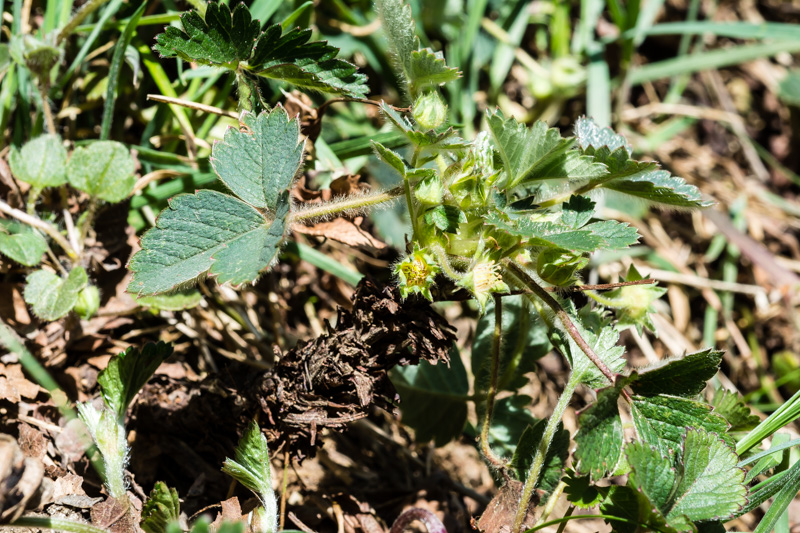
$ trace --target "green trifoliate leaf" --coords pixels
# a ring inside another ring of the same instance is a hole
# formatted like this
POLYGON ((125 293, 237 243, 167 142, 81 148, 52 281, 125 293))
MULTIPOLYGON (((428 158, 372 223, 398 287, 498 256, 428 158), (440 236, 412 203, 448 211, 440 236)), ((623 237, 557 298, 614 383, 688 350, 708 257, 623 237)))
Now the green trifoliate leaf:
POLYGON ((338 93, 356 97, 362 96, 367 92, 366 76, 357 72, 357 67, 336 57, 338 49, 320 41, 310 42, 311 30, 294 29, 283 35, 280 23, 270 26, 261 34, 259 21, 253 20, 247 7, 240 3, 231 11, 227 5, 209 1, 204 19, 194 11, 181 15, 182 31, 170 26, 157 37, 155 49, 164 57, 178 57, 187 61, 226 68, 233 70, 240 68, 255 75, 288 82, 300 86, 325 92, 338 93))
POLYGON ((253 281, 276 260, 280 248, 283 243, 286 221, 289 211, 288 191, 284 191, 279 198, 273 221, 268 219, 253 207, 231 196, 208 190, 202 190, 192 195, 181 195, 174 198, 158 218, 156 226, 148 231, 141 240, 142 249, 130 260, 129 267, 134 274, 127 291, 141 295, 152 295, 174 290, 193 281, 205 273, 216 276, 219 283, 230 283, 236 286, 253 281))
POLYGON ((206 7, 205 20, 195 11, 186 12, 181 17, 182 31, 175 27, 170 26, 166 28, 164 33, 157 35, 154 49, 163 57, 178 57, 186 61, 202 64, 235 68, 240 61, 245 61, 250 57, 255 40, 259 33, 260 25, 258 21, 253 20, 247 7, 242 3, 238 4, 232 12, 226 4, 215 2, 209 2, 206 7))
POLYGON ((121 143, 114 141, 95 141, 85 147, 79 147, 73 153, 67 166, 67 177, 70 185, 94 197, 113 203, 118 202, 128 197, 131 193, 135 184, 135 165, 128 149, 121 143))
POLYGON ((98 379, 106 405, 121 419, 123 419, 127 409, 135 396, 165 359, 171 355, 173 350, 171 346, 163 342, 156 343, 158 344, 148 343, 141 350, 131 347, 109 360, 108 365, 99 375, 98 379))
POLYGON ((297 118, 290 119, 284 108, 277 106, 270 112, 257 115, 250 113, 244 114, 243 121, 246 129, 229 128, 226 132, 223 140, 215 143, 212 150, 212 167, 226 186, 237 196, 254 207, 275 211, 280 194, 289 188, 302 163, 303 153, 303 144, 300 139, 300 128, 297 118))
MULTIPOLYGON (((269 454, 266 438, 257 423, 253 421, 243 435, 236 448, 234 459, 228 458, 224 461, 222 470, 257 495, 267 509, 271 504, 273 513, 275 512, 275 497, 273 492, 269 454)), ((277 523, 277 515, 273 514, 272 521, 277 523)), ((277 531, 276 527, 273 531, 277 531)))
POLYGON ((724 417, 731 426, 729 430, 731 432, 749 431, 759 424, 760 420, 758 416, 752 414, 750 408, 738 394, 721 388, 715 390, 715 393, 710 403, 714 410, 714 412, 724 417))
POLYGON ((621 456, 623 441, 623 435, 622 424, 617 403, 621 390, 613 386, 599 391, 597 401, 581 413, 578 419, 580 428, 575 437, 577 448, 574 455, 577 460, 576 470, 583 474, 589 474, 592 480, 596 481, 602 478, 607 474, 614 472, 621 456))
POLYGON ((649 446, 655 447, 663 455, 670 455, 679 449, 683 433, 687 427, 697 427, 717 434, 728 443, 733 444, 733 439, 726 434, 729 426, 723 417, 711 411, 711 407, 704 403, 675 396, 659 395, 650 397, 634 396, 631 405, 631 411, 635 429, 639 439, 649 446))
POLYGON ((35 266, 41 262, 42 255, 46 252, 48 247, 47 242, 42 235, 31 227, 16 220, 8 220, 0 219, 0 252, 17 262, 25 266, 35 266))
POLYGON ((717 374, 724 352, 710 349, 686 355, 682 357, 661 362, 657 368, 647 369, 641 372, 631 386, 635 393, 644 396, 651 396, 663 394, 692 397, 697 395, 705 388, 707 381, 717 374))
MULTIPOLYGON (((550 444, 540 476, 537 487, 547 494, 551 493, 560 482, 569 452, 570 438, 569 432, 563 428, 563 424, 559 422, 558 428, 550 444)), ((544 432, 548 420, 539 420, 535 425, 528 426, 520 439, 510 463, 511 467, 520 481, 525 481, 544 432)))
POLYGON ((46 187, 54 187, 66 183, 67 152, 60 139, 57 135, 43 135, 28 142, 19 150, 12 148, 9 157, 9 164, 12 172, 16 178, 40 189, 46 187))
POLYGON ((27 278, 24 293, 24 299, 32 308, 35 315, 44 320, 56 320, 66 315, 76 305, 80 291, 88 284, 88 278, 85 269, 81 266, 73 268, 65 279, 52 272, 44 270, 38 270, 30 274, 27 278))
POLYGON ((460 77, 460 73, 457 68, 452 68, 447 66, 442 52, 435 52, 429 48, 423 49, 411 52, 408 64, 409 68, 408 75, 412 85, 411 90, 415 94, 422 90, 432 86, 436 87, 455 80, 460 77))
MULTIPOLYGON (((635 327, 641 335, 643 327, 655 332, 655 327, 650 317, 651 313, 655 312, 653 302, 661 297, 668 290, 653 284, 635 285, 618 288, 603 294, 603 305, 616 309, 617 324, 619 328, 635 327)), ((632 264, 626 276, 625 281, 638 281, 644 279, 632 264)))
POLYGON ((747 488, 743 483, 745 472, 736 466, 738 459, 732 448, 717 436, 704 430, 690 427, 683 435, 678 457, 674 467, 671 457, 662 454, 656 449, 641 443, 632 443, 626 446, 625 453, 632 470, 630 484, 647 496, 651 503, 666 519, 667 525, 681 532, 696 530, 693 522, 726 520, 733 517, 747 502, 747 488))
POLYGON ((164 482, 158 480, 155 485, 143 507, 141 527, 146 533, 167 533, 167 527, 170 523, 179 521, 180 517, 180 503, 177 491, 173 488, 168 487, 164 482))
POLYGON ((440 205, 426 212, 424 218, 426 224, 432 224, 442 231, 448 233, 457 233, 459 223, 467 223, 466 215, 462 210, 455 206, 449 205, 440 205))
POLYGON ((490 133, 503 161, 507 176, 505 183, 508 190, 523 183, 549 179, 584 180, 608 174, 605 166, 595 162, 589 157, 584 156, 577 150, 573 150, 574 140, 562 138, 558 130, 549 127, 541 120, 529 128, 512 118, 506 119, 500 111, 488 114, 488 124, 490 133))
POLYGON ((423 360, 419 364, 393 368, 390 375, 392 383, 396 388, 401 398, 400 406, 403 423, 414 429, 418 441, 423 442, 434 440, 437 446, 442 446, 462 434, 467 420, 467 403, 469 399, 469 383, 467 373, 462 361, 454 345, 450 360, 450 368, 442 364, 433 365, 423 360))

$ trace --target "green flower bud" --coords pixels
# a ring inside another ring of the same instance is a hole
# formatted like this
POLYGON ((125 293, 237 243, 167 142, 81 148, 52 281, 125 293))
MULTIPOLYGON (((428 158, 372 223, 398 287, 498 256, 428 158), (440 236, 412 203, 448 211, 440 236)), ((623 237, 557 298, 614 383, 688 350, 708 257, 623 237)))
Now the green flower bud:
POLYGON ((434 175, 426 178, 422 180, 415 186, 414 191, 415 196, 424 206, 432 206, 441 205, 444 195, 444 188, 438 176, 434 175))
POLYGON ((99 308, 100 302, 100 294, 98 288, 92 285, 86 287, 79 293, 77 301, 73 309, 82 319, 87 320, 91 318, 96 313, 99 308))
POLYGON ((458 284, 469 290, 476 299, 483 313, 485 310, 488 299, 492 293, 506 293, 511 291, 508 285, 503 281, 499 271, 499 265, 492 260, 479 262, 458 284))
POLYGON ((576 272, 586 266, 588 259, 579 255, 552 249, 546 249, 539 254, 536 267, 538 275, 545 281, 556 286, 568 286, 573 284, 575 280, 574 276, 576 272))
POLYGON ((410 294, 420 294, 432 302, 433 298, 429 288, 434 284, 435 277, 441 270, 433 257, 420 248, 415 244, 414 251, 395 267, 395 273, 398 279, 398 285, 403 299, 407 298, 410 294))
POLYGON ((413 109, 412 113, 415 120, 422 129, 434 130, 444 125, 447 119, 447 106, 438 90, 433 90, 420 95, 413 104, 413 109))

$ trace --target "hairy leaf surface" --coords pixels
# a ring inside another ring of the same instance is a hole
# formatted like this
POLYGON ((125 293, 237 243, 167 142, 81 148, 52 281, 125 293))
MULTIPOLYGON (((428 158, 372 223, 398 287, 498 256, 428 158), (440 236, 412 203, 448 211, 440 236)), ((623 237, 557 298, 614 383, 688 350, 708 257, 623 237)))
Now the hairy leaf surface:
POLYGON ((592 480, 597 480, 614 471, 621 457, 623 438, 622 424, 617 403, 620 392, 617 388, 611 387, 601 390, 598 394, 597 401, 580 414, 578 419, 580 428, 575 438, 577 445, 575 456, 577 463, 576 470, 580 473, 589 474, 592 480))
POLYGON ((146 344, 141 350, 131 347, 109 360, 108 365, 98 376, 97 380, 100 385, 105 402, 112 410, 118 418, 123 419, 126 411, 135 396, 157 369, 173 352, 172 346, 163 342, 146 344))
POLYGON ((114 141, 95 141, 87 146, 76 148, 71 157, 67 169, 67 177, 70 185, 94 197, 113 203, 121 201, 131 195, 135 182, 135 164, 128 149, 121 143, 114 141))
POLYGON ((80 291, 88 284, 88 278, 84 268, 79 266, 72 269, 65 279, 52 272, 45 270, 38 270, 28 275, 24 292, 24 300, 32 307, 34 314, 42 319, 51 321, 56 320, 66 315, 76 305, 80 291))
POLYGON ((268 113, 255 114, 251 113, 245 114, 243 120, 246 130, 231 128, 227 130, 222 141, 216 142, 213 147, 211 165, 225 185, 237 196, 254 207, 275 211, 280 194, 289 188, 302 163, 303 151, 303 144, 300 140, 300 130, 299 121, 295 118, 290 119, 285 110, 280 105, 268 113))
POLYGON ((663 394, 692 397, 697 395, 705 388, 707 381, 717 373, 724 352, 708 348, 701 351, 686 355, 681 358, 670 360, 655 369, 643 371, 631 385, 632 389, 639 395, 648 396, 663 394))
POLYGON ((41 262, 42 255, 46 252, 48 247, 47 242, 43 236, 31 227, 16 220, 8 220, 0 219, 0 252, 21 264, 25 266, 35 266, 41 262))
POLYGON ((142 248, 131 260, 129 266, 134 274, 128 290, 135 293, 149 295, 171 291, 196 279, 205 273, 218 277, 219 283, 238 285, 255 280, 275 259, 283 240, 285 221, 289 211, 289 199, 286 191, 279 197, 274 220, 268 220, 256 209, 236 198, 210 190, 201 190, 194 194, 175 197, 159 217, 155 227, 149 230, 141 240, 142 248))
POLYGON ((54 187, 64 184, 67 180, 66 174, 67 152, 60 139, 57 135, 48 134, 36 138, 24 144, 20 150, 12 147, 9 156, 10 169, 16 178, 40 189, 46 187, 54 187))

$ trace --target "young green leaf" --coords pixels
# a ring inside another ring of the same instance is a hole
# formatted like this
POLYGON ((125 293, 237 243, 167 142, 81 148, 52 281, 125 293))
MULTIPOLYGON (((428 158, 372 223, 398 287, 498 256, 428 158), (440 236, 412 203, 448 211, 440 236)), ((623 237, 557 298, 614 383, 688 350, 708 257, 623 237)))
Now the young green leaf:
POLYGON ((235 451, 235 459, 226 458, 222 470, 256 494, 261 501, 265 511, 263 519, 269 526, 262 530, 274 533, 278 532, 278 515, 277 502, 273 491, 268 447, 266 438, 257 423, 253 421, 243 435, 235 451))
POLYGON ((416 26, 409 3, 403 0, 378 0, 375 5, 382 22, 383 29, 391 50, 407 75, 411 69, 411 53, 418 51, 420 47, 420 41, 416 34, 416 26))
MULTIPOLYGON (((623 346, 618 346, 619 331, 612 327, 604 327, 597 333, 588 330, 574 314, 572 319, 584 339, 612 373, 618 373, 624 368, 626 363, 623 356, 625 350, 623 346)), ((594 388, 600 388, 610 386, 608 380, 585 354, 572 338, 557 330, 552 336, 551 340, 569 360, 576 379, 582 383, 594 388)))
POLYGON ((732 445, 734 440, 727 435, 728 425, 724 418, 717 414, 712 412, 710 406, 704 403, 684 398, 662 395, 648 397, 634 396, 631 405, 632 417, 637 434, 642 441, 649 446, 655 447, 663 455, 669 455, 679 448, 686 427, 696 427, 718 434, 721 439, 732 445))
POLYGON ((78 411, 102 457, 103 470, 100 474, 109 493, 112 497, 119 499, 124 498, 126 493, 125 469, 128 459, 128 449, 124 424, 120 423, 119 419, 114 412, 106 408, 98 409, 91 403, 87 402, 77 404, 78 411))
POLYGON ((370 143, 377 157, 397 172, 401 177, 405 178, 408 170, 401 156, 392 150, 386 147, 382 144, 373 140, 370 143))
POLYGON ((222 181, 235 195, 256 208, 276 210, 280 194, 289 188, 302 163, 303 153, 303 144, 300 138, 300 126, 297 118, 290 118, 282 106, 277 106, 268 113, 255 114, 247 112, 243 118, 244 130, 229 128, 226 132, 223 140, 214 143, 211 160, 212 166, 222 181))
POLYGON ((208 190, 202 190, 193 195, 181 195, 171 200, 170 207, 161 214, 155 227, 149 230, 141 240, 142 249, 130 260, 129 267, 134 273, 127 291, 141 295, 150 295, 171 291, 196 279, 207 272, 218 279, 219 283, 238 285, 255 280, 259 274, 273 263, 283 242, 289 207, 288 191, 284 191, 278 200, 275 218, 271 221, 251 206, 231 196, 208 190))
POLYGON ((57 135, 48 134, 36 138, 26 143, 20 151, 12 146, 9 158, 9 164, 12 172, 16 178, 39 189, 58 186, 66 183, 67 152, 60 139, 57 135))
POLYGON ((706 384, 717 372, 724 352, 709 348, 683 357, 666 361, 656 368, 642 372, 630 386, 636 394, 644 396, 652 396, 662 394, 691 397, 696 396, 705 388, 706 384))
POLYGON ((70 185, 94 197, 113 203, 118 202, 128 197, 132 192, 135 182, 135 165, 128 149, 121 143, 114 141, 95 141, 85 147, 79 147, 73 153, 67 166, 67 177, 70 185))
POLYGON ((4 254, 13 260, 25 266, 35 266, 41 262, 42 255, 46 252, 48 247, 47 242, 38 231, 27 225, 15 220, 8 220, 0 219, 0 253, 4 254))
POLYGON ((141 388, 150 378, 163 361, 171 355, 173 350, 171 346, 163 342, 159 342, 156 344, 148 343, 141 350, 131 347, 117 356, 110 359, 106 368, 99 374, 98 379, 106 405, 114 412, 119 419, 123 420, 128 407, 141 388))
POLYGON ((617 403, 620 393, 619 388, 611 387, 599 391, 596 402, 580 413, 578 420, 580 427, 575 437, 577 448, 574 455, 577 461, 576 468, 577 472, 587 474, 595 481, 614 471, 621 457, 623 438, 622 424, 617 403))
POLYGON ((415 430, 417 440, 421 442, 434 440, 437 446, 443 446, 463 432, 467 419, 467 405, 469 390, 467 374, 459 355, 451 353, 450 368, 441 364, 433 365, 424 361, 419 364, 394 368, 390 374, 392 383, 396 387, 401 399, 402 422, 415 430))
POLYGON ((574 140, 562 138, 557 129, 549 128, 544 122, 539 121, 529 128, 512 118, 506 119, 499 110, 487 115, 489 130, 495 145, 499 151, 504 164, 507 176, 505 183, 507 188, 511 189, 523 183, 550 179, 585 180, 607 174, 605 166, 597 163, 573 149, 574 140))
POLYGON ((669 526, 681 532, 696 530, 692 522, 729 519, 747 503, 747 488, 743 483, 745 472, 736 466, 738 459, 732 448, 716 435, 703 430, 689 427, 682 438, 677 466, 673 467, 672 459, 659 453, 656 449, 641 443, 632 443, 626 446, 625 453, 632 470, 630 483, 644 494, 665 518, 669 526))
POLYGON ((140 526, 147 533, 167 533, 167 527, 170 523, 179 521, 180 517, 180 503, 177 491, 173 488, 168 487, 164 482, 158 480, 155 485, 143 507, 142 512, 142 520, 140 526))
POLYGON ((80 292, 88 282, 88 278, 84 268, 79 266, 72 269, 65 279, 52 272, 44 270, 38 270, 28 275, 24 292, 24 299, 32 308, 35 315, 44 320, 56 320, 66 315, 75 306, 80 292))
MULTIPOLYGON (((569 452, 570 438, 569 432, 563 428, 563 424, 560 422, 548 449, 537 487, 547 494, 551 493, 560 482, 569 452)), ((536 424, 527 427, 517 445, 509 465, 514 471, 519 480, 524 481, 529 471, 546 426, 548 420, 539 420, 536 424)))
POLYGON ((436 87, 449 82, 454 81, 460 77, 460 73, 457 68, 448 67, 443 56, 442 52, 435 52, 428 48, 412 51, 410 55, 408 76, 411 81, 411 90, 412 94, 417 94, 424 89, 432 86, 436 87))

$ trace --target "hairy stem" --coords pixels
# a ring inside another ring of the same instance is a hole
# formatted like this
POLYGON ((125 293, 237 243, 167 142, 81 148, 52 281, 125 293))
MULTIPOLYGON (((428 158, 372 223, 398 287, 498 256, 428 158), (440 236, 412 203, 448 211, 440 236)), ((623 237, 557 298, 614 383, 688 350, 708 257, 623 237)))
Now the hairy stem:
POLYGON ((29 225, 42 231, 52 238, 65 252, 74 261, 79 260, 79 255, 64 236, 59 232, 57 228, 33 215, 24 212, 20 210, 13 208, 5 202, 0 199, 0 211, 17 219, 24 223, 29 225))
POLYGON ((452 263, 449 255, 441 244, 435 242, 428 245, 428 250, 432 252, 435 256, 438 264, 446 275, 456 282, 460 281, 464 277, 464 273, 457 270, 452 263))
POLYGON ((88 205, 86 215, 81 223, 79 237, 79 249, 82 251, 84 247, 85 241, 97 210, 97 201, 95 198, 91 198, 88 205))
POLYGON ((554 436, 565 411, 579 382, 572 373, 548 421, 526 478, 512 528, 512 533, 521 533, 523 525, 533 494, 539 483, 539 479, 542 473, 547 455, 554 436))
POLYGON ((502 332, 502 298, 496 295, 494 296, 495 310, 495 320, 492 344, 491 358, 490 382, 486 400, 485 414, 480 435, 480 449, 486 459, 496 468, 502 468, 506 465, 503 460, 495 454, 491 448, 489 441, 489 435, 498 383, 500 352, 502 332))
POLYGON ((56 127, 51 107, 48 100, 48 91, 46 87, 40 87, 40 94, 42 102, 42 109, 48 129, 51 134, 57 134, 56 127))
POLYGON ((325 219, 338 214, 357 212, 370 207, 393 200, 403 195, 403 187, 398 187, 381 193, 373 194, 355 195, 346 197, 321 204, 300 207, 292 212, 289 217, 288 224, 313 221, 319 219, 325 219))
POLYGON ((509 259, 504 259, 503 263, 512 273, 517 278, 552 310, 562 324, 568 334, 589 359, 612 384, 614 381, 614 375, 610 370, 581 335, 578 329, 560 303, 548 292, 543 288, 518 265, 509 259))
POLYGON ((108 0, 90 0, 85 4, 74 14, 72 18, 62 29, 59 34, 57 40, 59 43, 69 36, 83 21, 86 17, 104 4, 108 0))
POLYGON ((48 517, 23 517, 10 524, 0 524, 0 528, 21 528, 44 529, 59 531, 64 531, 74 533, 106 533, 106 529, 96 527, 92 525, 84 523, 63 519, 48 517))
POLYGON ((26 213, 33 216, 35 213, 35 205, 42 191, 42 187, 32 186, 29 190, 26 205, 26 213))

